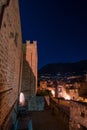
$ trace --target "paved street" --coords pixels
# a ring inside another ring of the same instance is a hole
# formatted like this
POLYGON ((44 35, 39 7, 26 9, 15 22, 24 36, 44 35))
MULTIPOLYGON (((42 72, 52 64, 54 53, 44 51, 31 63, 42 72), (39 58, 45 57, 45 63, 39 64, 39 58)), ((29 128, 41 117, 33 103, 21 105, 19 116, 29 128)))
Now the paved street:
POLYGON ((50 110, 46 110, 41 112, 32 112, 30 113, 30 117, 32 120, 33 130, 65 130, 65 128, 61 121, 60 122, 60 118, 59 117, 55 118, 57 117, 51 113, 53 112, 49 109, 50 110))

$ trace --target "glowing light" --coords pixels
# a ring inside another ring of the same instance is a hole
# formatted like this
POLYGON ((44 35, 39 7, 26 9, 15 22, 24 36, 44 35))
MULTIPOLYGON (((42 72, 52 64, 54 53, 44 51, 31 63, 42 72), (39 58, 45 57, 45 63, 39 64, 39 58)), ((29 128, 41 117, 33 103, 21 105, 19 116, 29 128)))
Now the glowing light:
POLYGON ((71 99, 69 95, 67 94, 65 90, 63 92, 63 96, 65 100, 70 100, 71 99))
POLYGON ((58 91, 59 94, 58 95, 59 98, 62 97, 66 100, 70 100, 71 99, 69 95, 66 93, 66 89, 62 86, 59 86, 58 91))
POLYGON ((63 98, 66 100, 70 100, 71 99, 69 95, 67 93, 66 96, 63 98))
POLYGON ((19 98, 19 102, 20 106, 24 106, 25 104, 25 98, 23 93, 21 91, 19 98))
POLYGON ((51 90, 51 92, 53 96, 54 98, 55 96, 55 91, 53 90, 51 90))

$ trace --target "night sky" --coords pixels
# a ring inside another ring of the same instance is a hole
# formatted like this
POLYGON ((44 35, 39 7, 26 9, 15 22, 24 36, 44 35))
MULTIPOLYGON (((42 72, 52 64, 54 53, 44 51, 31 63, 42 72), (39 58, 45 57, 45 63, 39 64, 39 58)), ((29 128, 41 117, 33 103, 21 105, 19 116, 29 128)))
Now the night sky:
POLYGON ((86 0, 85 1, 83 0, 19 0, 21 17, 22 35, 23 39, 23 43, 27 42, 25 41, 27 40, 34 41, 32 40, 37 40, 38 44, 38 64, 39 68, 40 68, 46 64, 50 63, 67 62, 75 62, 81 60, 87 59, 87 7, 86 0))

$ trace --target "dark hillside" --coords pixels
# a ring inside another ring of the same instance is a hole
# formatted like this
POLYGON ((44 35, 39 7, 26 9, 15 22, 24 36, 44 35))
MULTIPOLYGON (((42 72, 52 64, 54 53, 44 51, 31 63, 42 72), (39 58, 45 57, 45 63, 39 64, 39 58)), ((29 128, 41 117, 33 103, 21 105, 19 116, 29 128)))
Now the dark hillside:
POLYGON ((60 73, 71 72, 78 72, 76 73, 87 71, 87 60, 82 60, 84 61, 81 61, 73 63, 56 63, 48 64, 44 66, 39 70, 39 74, 54 74, 60 72, 60 73))

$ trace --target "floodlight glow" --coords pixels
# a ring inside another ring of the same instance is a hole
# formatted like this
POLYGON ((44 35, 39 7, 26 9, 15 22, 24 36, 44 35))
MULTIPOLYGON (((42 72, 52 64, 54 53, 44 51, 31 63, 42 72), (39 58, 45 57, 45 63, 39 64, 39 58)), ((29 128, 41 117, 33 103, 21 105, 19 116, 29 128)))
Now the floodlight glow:
POLYGON ((23 93, 21 91, 19 98, 19 102, 20 106, 24 106, 25 104, 25 98, 23 93))

